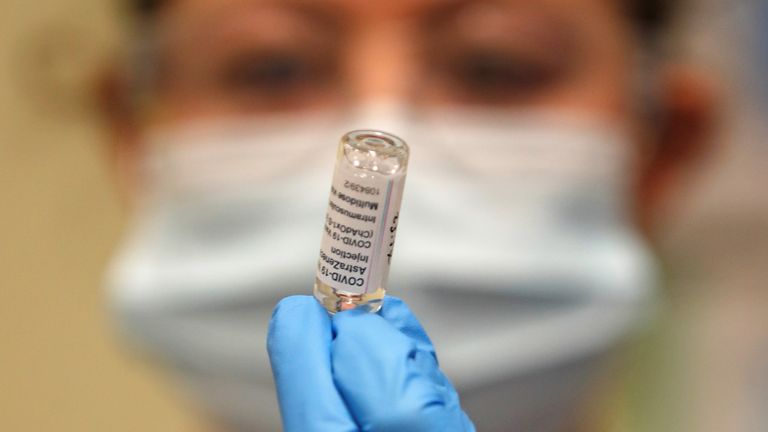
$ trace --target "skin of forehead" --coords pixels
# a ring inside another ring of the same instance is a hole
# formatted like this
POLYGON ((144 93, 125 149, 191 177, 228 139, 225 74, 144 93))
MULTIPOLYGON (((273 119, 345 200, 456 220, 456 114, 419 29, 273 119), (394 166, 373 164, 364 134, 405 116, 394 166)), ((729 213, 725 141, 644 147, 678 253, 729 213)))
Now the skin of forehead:
POLYGON ((616 0, 442 0, 388 0, 384 1, 364 0, 171 0, 161 13, 161 17, 172 21, 193 22, 197 21, 214 22, 247 7, 289 7, 319 10, 329 14, 338 14, 352 20, 374 22, 384 20, 415 17, 436 9, 455 5, 483 3, 524 7, 549 11, 587 21, 592 25, 617 25, 626 26, 627 22, 623 17, 616 0))

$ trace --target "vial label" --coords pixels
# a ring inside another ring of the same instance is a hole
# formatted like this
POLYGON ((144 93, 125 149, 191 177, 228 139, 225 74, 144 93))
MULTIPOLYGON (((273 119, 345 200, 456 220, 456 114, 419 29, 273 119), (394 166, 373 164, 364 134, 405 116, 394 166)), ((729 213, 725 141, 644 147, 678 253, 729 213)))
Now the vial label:
POLYGON ((362 174, 356 169, 346 164, 341 164, 334 173, 321 244, 317 275, 320 280, 335 290, 350 294, 363 294, 375 291, 385 286, 393 249, 405 178, 404 173, 386 176, 369 173, 362 174))

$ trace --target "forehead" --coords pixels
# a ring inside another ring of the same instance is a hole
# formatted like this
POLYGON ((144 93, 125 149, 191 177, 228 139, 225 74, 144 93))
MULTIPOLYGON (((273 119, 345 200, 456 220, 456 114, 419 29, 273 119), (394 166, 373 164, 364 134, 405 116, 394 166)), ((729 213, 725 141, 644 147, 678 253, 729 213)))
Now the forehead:
POLYGON ((483 6, 511 8, 522 11, 544 11, 548 13, 572 18, 590 25, 620 21, 619 0, 173 0, 163 14, 187 20, 198 20, 211 21, 230 18, 246 11, 262 11, 288 9, 321 13, 353 21, 346 24, 384 21, 394 19, 420 18, 427 15, 464 7, 483 6))

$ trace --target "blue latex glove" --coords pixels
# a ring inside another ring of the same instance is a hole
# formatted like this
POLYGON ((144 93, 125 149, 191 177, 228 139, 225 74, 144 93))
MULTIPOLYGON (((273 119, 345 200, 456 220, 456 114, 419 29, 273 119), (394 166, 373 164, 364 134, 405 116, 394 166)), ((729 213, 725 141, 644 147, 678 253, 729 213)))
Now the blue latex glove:
POLYGON ((424 330, 405 304, 397 298, 386 297, 381 311, 377 314, 354 310, 341 312, 331 317, 314 298, 309 296, 294 296, 283 299, 274 310, 269 329, 267 346, 274 376, 285 432, 331 431, 336 432, 369 431, 427 432, 474 432, 475 428, 460 406, 456 391, 439 368, 432 344, 424 330))

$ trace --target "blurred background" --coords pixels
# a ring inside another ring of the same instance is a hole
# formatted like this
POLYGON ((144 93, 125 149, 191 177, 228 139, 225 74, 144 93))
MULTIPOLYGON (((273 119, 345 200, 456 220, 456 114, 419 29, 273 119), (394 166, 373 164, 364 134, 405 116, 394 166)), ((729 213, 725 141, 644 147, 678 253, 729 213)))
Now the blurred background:
MULTIPOLYGON (((110 150, 93 98, 95 76, 118 52, 126 37, 125 11, 118 2, 99 0, 4 0, 0 5, 0 263, 0 429, 24 431, 178 431, 203 430, 203 423, 166 378, 123 350, 114 335, 101 282, 104 269, 126 223, 126 212, 117 191, 110 150)), ((768 198, 768 136, 766 116, 768 102, 768 2, 757 0, 692 0, 681 13, 675 29, 675 54, 690 59, 710 71, 718 87, 719 124, 715 145, 700 171, 686 184, 683 199, 669 207, 660 238, 671 285, 656 322, 635 348, 634 359, 609 386, 625 386, 624 399, 604 401, 613 411, 603 431, 755 431, 768 429, 765 407, 768 400, 768 198)))

